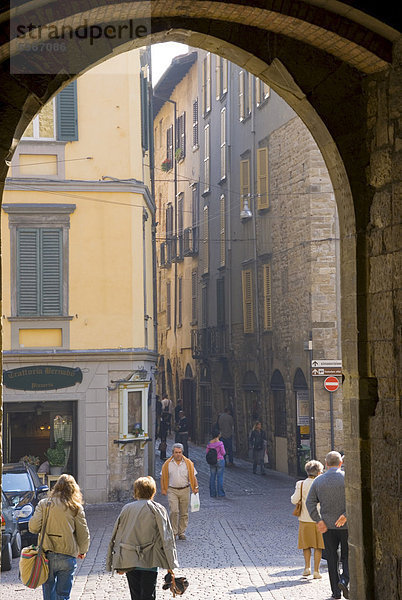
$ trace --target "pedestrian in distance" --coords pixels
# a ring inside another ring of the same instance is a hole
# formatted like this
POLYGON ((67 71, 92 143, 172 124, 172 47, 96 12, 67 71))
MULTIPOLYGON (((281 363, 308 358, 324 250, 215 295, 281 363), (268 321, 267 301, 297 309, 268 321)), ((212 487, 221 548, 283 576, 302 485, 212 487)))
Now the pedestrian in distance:
POLYGON ((199 488, 196 476, 197 472, 192 461, 187 458, 183 455, 183 445, 180 443, 175 443, 172 448, 173 452, 172 456, 164 463, 161 473, 161 493, 168 498, 170 518, 174 534, 178 536, 179 540, 186 540, 185 532, 188 524, 189 516, 189 511, 190 489, 194 494, 199 492, 199 488))
POLYGON ((306 500, 306 506, 311 518, 317 523, 317 528, 323 535, 328 565, 328 569, 332 593, 332 598, 341 599, 341 591, 345 598, 349 599, 348 539, 345 493, 344 473, 341 469, 342 459, 340 453, 331 450, 326 457, 326 472, 314 480, 306 500), (342 565, 342 574, 340 575, 338 552, 339 545, 341 550, 340 555, 340 561, 342 565))
POLYGON ((170 415, 169 427, 168 429, 170 435, 171 433, 173 415, 173 403, 171 399, 169 399, 168 395, 164 393, 161 404, 162 406, 162 412, 163 412, 167 411, 170 415))
POLYGON ((324 467, 320 461, 312 460, 306 463, 305 468, 308 477, 304 480, 297 481, 295 491, 291 497, 291 502, 296 505, 301 499, 302 503, 301 512, 299 518, 298 548, 303 550, 305 565, 303 573, 304 578, 311 575, 311 549, 314 549, 314 564, 313 579, 322 579, 319 569, 324 543, 322 534, 318 531, 316 524, 310 516, 306 507, 306 500, 312 484, 316 477, 323 473, 324 467))
POLYGON ((177 554, 174 536, 170 521, 166 509, 161 505, 153 500, 156 493, 156 484, 152 476, 139 477, 134 483, 134 501, 125 505, 115 523, 107 554, 106 567, 107 572, 116 570, 118 574, 126 574, 132 600, 156 600, 156 586, 158 567, 172 570, 178 566, 177 554))
POLYGON ((266 432, 262 429, 262 425, 260 421, 256 421, 250 436, 250 444, 253 450, 253 473, 257 475, 257 466, 260 466, 260 474, 265 476, 264 461, 264 455, 266 450, 267 444, 266 432))
POLYGON ((83 501, 80 489, 73 476, 68 474, 62 474, 46 498, 39 502, 28 526, 31 533, 39 533, 47 517, 47 522, 45 534, 43 541, 43 549, 48 560, 49 572, 48 580, 42 586, 43 600, 69 600, 74 576, 77 566, 77 558, 84 559, 89 547, 90 536, 83 507, 83 501))
POLYGON ((184 412, 180 411, 179 415, 179 419, 177 424, 176 437, 176 442, 183 444, 183 454, 188 458, 189 454, 188 447, 188 423, 187 418, 184 412))
POLYGON ((178 425, 180 417, 180 412, 183 411, 183 407, 182 400, 179 398, 178 397, 174 411, 175 425, 178 425))
POLYGON ((223 413, 219 415, 217 423, 219 429, 221 434, 221 438, 220 438, 224 445, 226 454, 225 455, 225 461, 226 465, 232 466, 234 465, 233 458, 233 437, 234 421, 229 407, 226 407, 223 413))
POLYGON ((160 437, 161 441, 159 447, 160 453, 160 457, 163 461, 166 459, 167 441, 167 437, 171 421, 171 416, 166 407, 162 412, 160 423, 160 437))
POLYGON ((223 484, 225 465, 225 448, 223 443, 220 439, 220 434, 219 430, 212 431, 212 438, 206 448, 206 458, 210 468, 210 497, 225 497, 225 493, 223 488, 223 484))

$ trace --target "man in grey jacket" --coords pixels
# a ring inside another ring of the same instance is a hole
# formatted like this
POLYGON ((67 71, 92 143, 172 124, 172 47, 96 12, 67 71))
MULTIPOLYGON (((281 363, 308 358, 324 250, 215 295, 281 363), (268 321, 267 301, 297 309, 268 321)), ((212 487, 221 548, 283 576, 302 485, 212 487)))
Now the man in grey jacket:
POLYGON ((311 518, 317 522, 317 528, 323 535, 327 557, 329 574, 332 593, 332 598, 341 599, 341 590, 345 598, 349 599, 348 540, 348 532, 347 528, 344 475, 340 468, 342 464, 342 457, 338 452, 332 451, 326 455, 326 463, 327 469, 325 473, 315 479, 310 489, 306 502, 306 506, 311 518), (338 548, 340 544, 341 550, 342 575, 339 574, 338 548), (317 504, 321 504, 318 510, 317 504))

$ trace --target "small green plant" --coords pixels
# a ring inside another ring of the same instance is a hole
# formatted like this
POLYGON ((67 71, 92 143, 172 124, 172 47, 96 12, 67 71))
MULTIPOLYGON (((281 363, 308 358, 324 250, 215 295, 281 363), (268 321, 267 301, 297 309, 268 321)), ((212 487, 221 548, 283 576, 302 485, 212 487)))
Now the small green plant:
POLYGON ((168 172, 172 167, 172 165, 171 161, 167 158, 162 162, 161 167, 164 172, 168 172))
POLYGON ((56 442, 55 448, 49 448, 46 453, 47 458, 50 466, 63 467, 65 463, 65 459, 64 440, 60 437, 56 442))

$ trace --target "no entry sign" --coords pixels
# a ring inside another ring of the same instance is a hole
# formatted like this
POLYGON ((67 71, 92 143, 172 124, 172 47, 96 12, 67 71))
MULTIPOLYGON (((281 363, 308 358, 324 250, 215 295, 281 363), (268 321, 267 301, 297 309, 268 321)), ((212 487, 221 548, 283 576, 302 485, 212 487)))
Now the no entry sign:
POLYGON ((331 377, 327 377, 324 381, 324 387, 327 391, 332 392, 334 392, 338 390, 339 386, 339 381, 337 377, 329 376, 331 377))

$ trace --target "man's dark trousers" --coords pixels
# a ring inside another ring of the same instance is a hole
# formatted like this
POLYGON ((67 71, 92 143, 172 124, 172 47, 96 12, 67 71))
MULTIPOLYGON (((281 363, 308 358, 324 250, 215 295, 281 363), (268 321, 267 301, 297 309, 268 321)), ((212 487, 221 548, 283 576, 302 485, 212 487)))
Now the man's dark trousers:
POLYGON ((228 438, 224 438, 222 437, 220 438, 224 445, 226 454, 225 455, 225 463, 227 463, 227 459, 231 465, 232 463, 233 465, 233 450, 232 437, 228 438))
POLYGON ((348 529, 328 529, 323 535, 327 559, 329 575, 332 593, 333 597, 340 597, 341 593, 338 585, 340 578, 341 578, 347 586, 349 582, 348 555, 348 529), (341 548, 342 575, 339 577, 338 562, 338 550, 339 544, 341 548))

